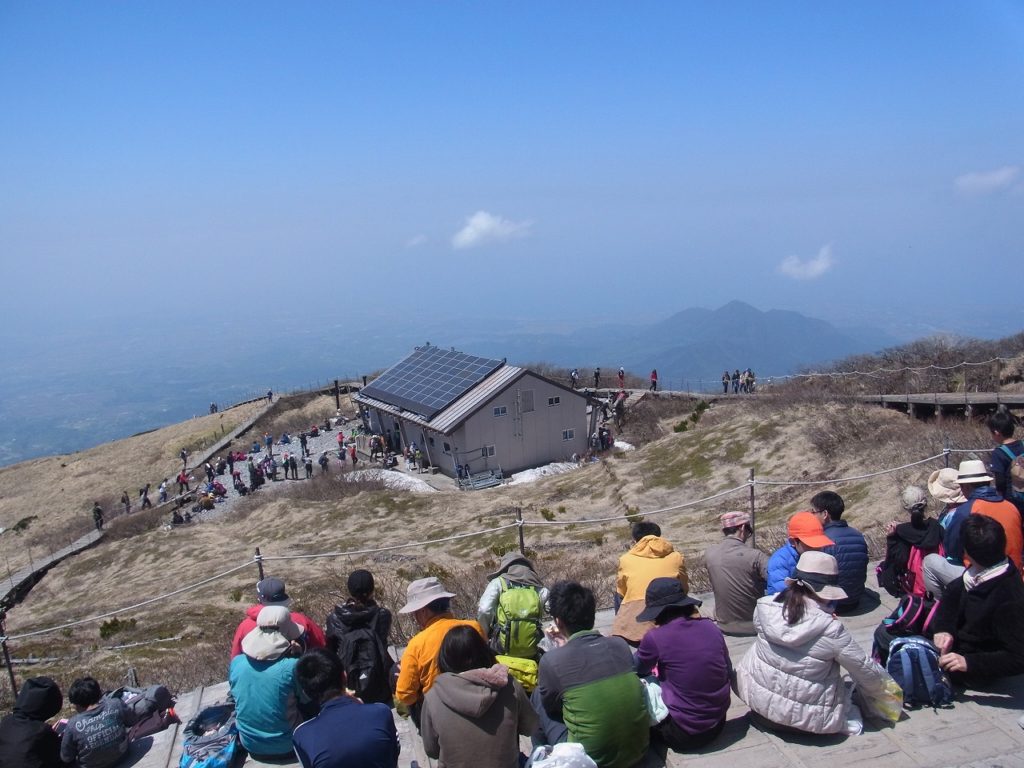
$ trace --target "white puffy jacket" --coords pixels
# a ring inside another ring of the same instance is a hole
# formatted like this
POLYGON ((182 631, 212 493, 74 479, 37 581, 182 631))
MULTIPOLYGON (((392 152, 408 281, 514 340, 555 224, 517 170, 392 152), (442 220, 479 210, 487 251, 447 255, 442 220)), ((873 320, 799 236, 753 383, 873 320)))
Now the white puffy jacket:
POLYGON ((775 602, 775 595, 758 599, 754 615, 757 638, 736 669, 737 692, 752 710, 772 722, 811 733, 822 734, 841 732, 845 729, 849 705, 849 698, 842 679, 840 665, 848 671, 855 684, 867 694, 879 694, 883 688, 885 672, 869 658, 840 621, 824 611, 812 600, 807 599, 807 609, 801 621, 794 625, 787 624, 782 614, 783 603, 775 602))

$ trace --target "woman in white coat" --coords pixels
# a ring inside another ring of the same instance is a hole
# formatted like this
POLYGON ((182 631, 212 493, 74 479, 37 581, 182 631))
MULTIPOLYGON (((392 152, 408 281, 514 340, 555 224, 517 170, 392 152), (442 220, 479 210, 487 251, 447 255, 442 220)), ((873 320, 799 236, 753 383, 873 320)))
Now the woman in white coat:
POLYGON ((810 550, 801 555, 794 573, 780 594, 758 599, 754 616, 757 640, 738 665, 736 672, 737 692, 750 708, 755 720, 770 728, 820 734, 845 733, 851 710, 850 690, 843 683, 840 665, 847 670, 856 685, 869 695, 881 693, 886 673, 872 661, 832 612, 832 603, 847 596, 838 583, 838 567, 832 555, 810 550))

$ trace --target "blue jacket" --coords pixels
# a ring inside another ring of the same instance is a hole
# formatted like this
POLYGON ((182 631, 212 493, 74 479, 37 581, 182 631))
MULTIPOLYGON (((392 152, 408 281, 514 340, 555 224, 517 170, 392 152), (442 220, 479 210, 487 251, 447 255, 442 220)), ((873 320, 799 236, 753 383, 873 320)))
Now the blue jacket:
POLYGON ((950 517, 947 523, 943 541, 943 545, 947 560, 958 565, 963 565, 963 546, 961 526, 971 512, 974 501, 980 499, 985 501, 996 502, 1003 501, 1003 497, 992 486, 984 486, 975 490, 968 496, 966 501, 959 506, 950 517))
POLYGON ((283 657, 270 661, 257 661, 243 654, 234 657, 229 666, 229 679, 230 691, 236 702, 236 720, 241 743, 250 752, 259 755, 281 755, 293 752, 292 731, 301 720, 297 711, 299 688, 294 676, 295 658, 283 657))
POLYGON ((799 558, 798 553, 791 543, 787 541, 784 545, 774 552, 769 558, 767 566, 767 584, 765 594, 770 595, 781 592, 786 587, 785 579, 790 577, 795 569, 799 558))
POLYGON ((835 521, 830 520, 824 524, 824 534, 834 542, 833 546, 827 547, 822 551, 835 557, 839 571, 839 584, 847 594, 848 598, 837 603, 837 609, 851 608, 857 605, 865 590, 869 557, 867 544, 863 535, 844 520, 835 521))

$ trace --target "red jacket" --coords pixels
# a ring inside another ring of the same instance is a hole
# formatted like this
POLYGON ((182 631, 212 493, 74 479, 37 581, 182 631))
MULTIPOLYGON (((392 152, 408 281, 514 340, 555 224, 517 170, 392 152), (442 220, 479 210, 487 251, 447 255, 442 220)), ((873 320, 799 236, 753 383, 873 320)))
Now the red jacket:
MULTIPOLYGON (((302 613, 292 612, 290 617, 295 623, 304 628, 305 641, 307 649, 326 647, 326 638, 324 632, 318 624, 302 613)), ((244 636, 257 627, 257 616, 264 606, 259 603, 248 608, 246 612, 246 618, 238 625, 233 638, 231 650, 231 658, 241 654, 241 643, 244 636)))

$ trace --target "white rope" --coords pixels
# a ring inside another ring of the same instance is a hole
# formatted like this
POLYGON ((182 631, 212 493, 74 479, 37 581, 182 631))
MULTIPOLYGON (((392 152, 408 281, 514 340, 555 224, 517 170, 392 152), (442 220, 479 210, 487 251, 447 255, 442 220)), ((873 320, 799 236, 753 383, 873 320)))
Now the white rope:
POLYGON ((871 478, 900 471, 936 460, 943 457, 946 453, 941 453, 924 459, 900 466, 861 475, 815 481, 796 481, 788 480, 784 481, 762 480, 754 479, 754 485, 780 486, 807 486, 827 484, 836 484, 871 478))
POLYGON ((324 558, 333 558, 376 553, 400 549, 424 546, 452 541, 511 529, 519 527, 518 521, 493 528, 453 535, 448 537, 376 548, 335 552, 295 555, 281 555, 273 556, 263 555, 261 559, 265 562, 270 561, 305 560, 324 558))
MULTIPOLYGON (((651 511, 634 513, 644 518, 689 507, 696 506, 749 488, 751 483, 747 482, 743 485, 732 488, 707 497, 651 511)), ((583 525, 606 522, 617 521, 621 522, 625 518, 631 517, 633 514, 621 515, 601 518, 569 520, 555 520, 523 521, 524 527, 535 527, 561 525, 583 525)))
POLYGON ((773 379, 792 378, 838 377, 859 375, 877 377, 876 374, 888 374, 908 372, 920 372, 930 370, 948 371, 967 366, 980 366, 989 365, 995 362, 1008 362, 1016 358, 995 357, 984 361, 964 361, 948 366, 942 366, 931 364, 927 366, 913 367, 907 366, 899 368, 878 368, 871 371, 858 371, 814 372, 776 376, 772 376, 773 379))
POLYGON ((990 446, 986 448, 964 449, 946 449, 950 453, 991 453, 992 449, 990 446))
POLYGON ((195 589, 237 572, 253 565, 254 561, 250 560, 238 566, 193 584, 156 597, 151 598, 127 607, 121 608, 99 615, 66 623, 48 628, 9 636, 7 640, 15 640, 52 633, 52 632, 97 621, 146 606, 178 595, 195 589))

